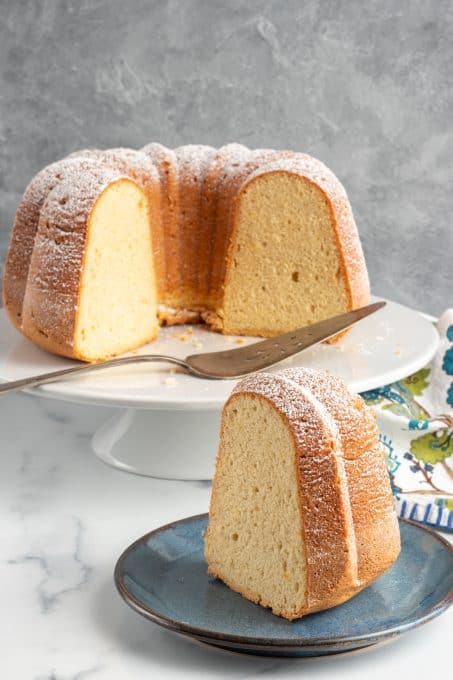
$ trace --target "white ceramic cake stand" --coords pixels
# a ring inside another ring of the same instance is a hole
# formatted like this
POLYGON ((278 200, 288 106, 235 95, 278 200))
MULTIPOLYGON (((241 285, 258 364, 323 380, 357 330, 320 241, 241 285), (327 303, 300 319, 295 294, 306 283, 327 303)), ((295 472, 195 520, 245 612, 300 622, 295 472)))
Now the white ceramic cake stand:
MULTIPOLYGON (((218 381, 195 378, 165 364, 138 364, 103 371, 32 389, 30 394, 68 401, 115 407, 114 415, 95 432, 92 439, 93 450, 102 460, 122 470, 160 478, 201 480, 212 478, 217 446, 220 412, 236 381, 218 381)), ((418 312, 389 301, 385 308, 359 322, 338 344, 321 344, 281 363, 275 370, 284 366, 302 366, 326 369, 343 378, 353 391, 365 391, 402 378, 421 368, 432 358, 438 343, 437 333, 432 323, 418 312)), ((0 309, 0 380, 13 380, 69 366, 76 362, 45 353, 23 338, 9 323, 4 311, 0 309)), ((158 339, 137 353, 156 353, 184 357, 192 353, 233 348, 241 344, 255 342, 256 338, 240 338, 216 334, 201 326, 181 326, 162 329, 158 339)))

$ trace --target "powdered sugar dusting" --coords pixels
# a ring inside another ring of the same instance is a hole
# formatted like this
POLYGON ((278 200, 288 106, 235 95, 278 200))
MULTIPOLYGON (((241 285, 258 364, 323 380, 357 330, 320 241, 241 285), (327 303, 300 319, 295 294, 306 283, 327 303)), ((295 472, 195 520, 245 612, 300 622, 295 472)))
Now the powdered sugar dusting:
POLYGON ((196 179, 201 183, 203 178, 204 173, 209 165, 216 151, 213 147, 206 145, 183 145, 174 150, 179 165, 180 171, 179 175, 182 179, 182 173, 189 173, 189 175, 196 175, 196 179))
MULTIPOLYGON (((325 406, 324 402, 317 399, 313 391, 301 383, 291 379, 290 375, 286 374, 278 374, 278 378, 299 389, 306 399, 310 400, 315 409, 317 410, 322 420, 334 435, 337 442, 339 441, 339 431, 337 425, 328 409, 325 406)), ((340 445, 335 448, 340 449, 340 445)))
POLYGON ((45 337, 69 348, 72 344, 81 270, 84 256, 87 221, 94 204, 102 191, 112 182, 128 177, 99 162, 80 158, 67 167, 64 177, 50 192, 41 210, 29 272, 23 310, 23 329, 28 334, 33 334, 38 329, 45 337))
POLYGON ((242 145, 233 143, 220 147, 213 161, 222 169, 221 181, 226 181, 234 177, 250 158, 252 151, 248 148, 242 145))
POLYGON ((67 157, 70 158, 88 158, 97 160, 110 166, 114 169, 126 174, 139 183, 146 189, 150 182, 159 183, 159 176, 157 170, 149 157, 143 152, 128 148, 119 147, 105 150, 95 149, 85 149, 74 152, 67 157))
POLYGON ((165 166, 172 165, 176 170, 176 156, 174 151, 158 143, 152 143, 147 144, 139 151, 144 154, 152 161, 159 172, 162 181, 165 170, 165 166))
POLYGON ((9 251, 5 268, 5 296, 6 302, 10 309, 20 318, 22 313, 22 308, 26 285, 41 209, 50 191, 59 183, 69 178, 74 182, 80 180, 84 173, 95 168, 97 164, 94 160, 86 158, 82 160, 71 157, 56 162, 44 168, 30 182, 17 209, 9 251))
POLYGON ((377 446, 378 436, 375 414, 371 408, 367 406, 362 398, 358 395, 351 393, 344 382, 337 377, 329 373, 306 368, 290 368, 280 371, 279 375, 289 379, 302 387, 306 388, 321 402, 337 424, 342 442, 342 447, 346 458, 355 458, 377 446))
POLYGON ((338 428, 330 415, 325 408, 308 389, 280 374, 256 373, 246 377, 236 386, 232 394, 246 393, 250 392, 264 397, 273 403, 278 410, 285 415, 289 421, 300 455, 328 455, 334 450, 340 450, 340 446, 338 428))
POLYGON ((39 212, 49 192, 60 182, 68 178, 76 182, 85 172, 96 167, 96 163, 92 160, 87 158, 82 160, 68 157, 69 158, 60 160, 46 167, 35 176, 25 190, 21 203, 19 205, 16 217, 23 212, 27 222, 37 226, 37 221, 39 218, 39 212))
POLYGON ((292 410, 295 406, 291 402, 294 398, 294 390, 298 390, 314 403, 322 420, 331 432, 336 432, 341 441, 344 458, 353 459, 376 447, 378 442, 377 426, 374 412, 365 403, 361 397, 350 392, 344 382, 337 377, 324 371, 304 368, 287 368, 275 374, 258 373, 248 377, 237 385, 233 392, 256 391, 272 401, 277 397, 286 399, 285 412, 290 419, 298 419, 297 413, 292 410), (291 387, 291 392, 282 391, 282 382, 291 387))

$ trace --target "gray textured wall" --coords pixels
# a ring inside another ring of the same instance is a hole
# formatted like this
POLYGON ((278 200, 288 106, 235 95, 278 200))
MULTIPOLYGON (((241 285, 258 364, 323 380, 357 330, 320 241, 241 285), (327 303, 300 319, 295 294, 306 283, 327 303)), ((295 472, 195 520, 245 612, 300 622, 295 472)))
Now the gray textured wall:
POLYGON ((44 165, 81 146, 140 146, 152 139, 170 145, 238 141, 248 145, 303 150, 320 158, 335 171, 347 188, 363 240, 374 291, 413 306, 436 313, 452 302, 453 245, 452 208, 453 164, 453 3, 449 0, 343 0, 262 0, 48 1, 0 0, 0 263, 4 257, 16 203, 30 177, 44 165))

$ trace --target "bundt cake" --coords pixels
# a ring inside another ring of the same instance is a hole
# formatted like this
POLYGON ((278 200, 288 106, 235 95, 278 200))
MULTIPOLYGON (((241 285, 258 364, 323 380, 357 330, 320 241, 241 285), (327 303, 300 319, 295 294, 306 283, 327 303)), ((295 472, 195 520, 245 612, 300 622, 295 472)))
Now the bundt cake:
POLYGON ((49 351, 89 361, 101 360, 143 344, 156 335, 156 314, 161 324, 206 321, 213 329, 226 333, 272 336, 366 304, 369 299, 369 286, 364 258, 349 202, 340 181, 320 162, 300 152, 249 149, 233 143, 216 150, 210 146, 188 145, 172 150, 154 142, 137 151, 129 149, 81 150, 45 168, 31 181, 18 208, 6 262, 3 289, 4 305, 12 321, 26 336, 49 351), (144 235, 143 222, 148 219, 148 235, 144 235))
POLYGON ((301 368, 250 375, 237 385, 223 410, 219 450, 214 478, 205 547, 208 571, 245 597, 288 619, 292 619, 340 604, 368 585, 394 562, 400 551, 399 530, 383 451, 379 441, 374 413, 359 396, 351 394, 342 381, 326 373, 301 368))

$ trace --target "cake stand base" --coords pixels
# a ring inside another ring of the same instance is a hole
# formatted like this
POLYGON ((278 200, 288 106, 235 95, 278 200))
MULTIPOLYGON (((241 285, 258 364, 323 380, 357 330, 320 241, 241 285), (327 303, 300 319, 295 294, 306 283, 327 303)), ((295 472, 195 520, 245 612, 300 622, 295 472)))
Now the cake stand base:
POLYGON ((125 408, 117 410, 95 433, 92 439, 92 447, 96 455, 104 462, 123 471, 157 478, 179 480, 210 480, 213 476, 219 438, 220 410, 207 410, 167 411, 125 408))

